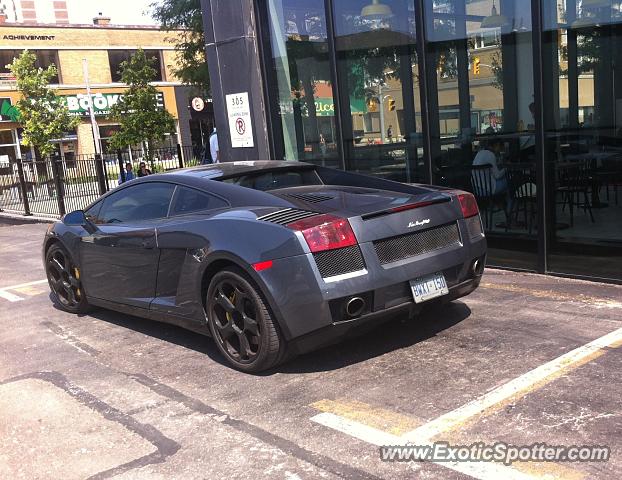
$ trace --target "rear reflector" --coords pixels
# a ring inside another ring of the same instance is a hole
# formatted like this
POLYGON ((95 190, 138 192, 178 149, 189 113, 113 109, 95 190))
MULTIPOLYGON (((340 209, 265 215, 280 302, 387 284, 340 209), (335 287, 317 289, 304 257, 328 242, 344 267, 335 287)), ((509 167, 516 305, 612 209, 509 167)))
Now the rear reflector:
POLYGON ((273 260, 268 260, 270 261, 265 261, 256 263, 252 265, 253 269, 258 272, 264 270, 272 268, 273 264, 273 260))
POLYGON ((324 214, 296 221, 286 226, 302 233, 312 253, 342 248, 357 245, 357 241, 348 220, 328 214, 324 214))
POLYGON ((476 199, 472 194, 468 193, 461 193, 457 195, 461 207, 462 213, 464 218, 468 218, 479 214, 479 211, 476 199))

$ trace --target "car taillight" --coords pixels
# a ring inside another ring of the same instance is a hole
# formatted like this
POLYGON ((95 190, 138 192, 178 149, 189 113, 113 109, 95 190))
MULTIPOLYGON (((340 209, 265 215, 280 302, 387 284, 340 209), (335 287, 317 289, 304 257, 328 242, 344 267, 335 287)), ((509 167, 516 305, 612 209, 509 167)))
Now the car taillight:
POLYGON ((461 207, 462 213, 464 218, 468 218, 479 214, 479 211, 476 199, 472 194, 468 193, 462 193, 458 195, 458 199, 461 207))
POLYGON ((324 214, 296 221, 286 226, 302 233, 312 253, 341 248, 356 245, 357 241, 353 231, 347 219, 339 218, 328 214, 324 214))

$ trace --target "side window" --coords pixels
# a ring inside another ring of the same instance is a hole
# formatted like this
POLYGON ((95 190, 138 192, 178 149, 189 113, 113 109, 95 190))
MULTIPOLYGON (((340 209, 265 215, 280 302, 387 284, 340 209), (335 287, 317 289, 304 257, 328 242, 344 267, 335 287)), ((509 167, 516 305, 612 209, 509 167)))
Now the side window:
POLYGON ((207 210, 211 210, 220 208, 224 208, 230 206, 223 200, 213 195, 191 188, 183 187, 179 186, 177 190, 170 214, 171 216, 180 215, 207 210))
POLYGON ((100 201, 95 204, 85 211, 85 215, 87 219, 88 220, 94 223, 99 223, 99 218, 98 220, 99 215, 103 202, 104 201, 100 201))
POLYGON ((105 199, 98 217, 98 223, 122 223, 156 219, 166 217, 168 213, 170 203, 175 187, 173 184, 153 182, 155 183, 147 183, 131 186, 111 195, 105 199))

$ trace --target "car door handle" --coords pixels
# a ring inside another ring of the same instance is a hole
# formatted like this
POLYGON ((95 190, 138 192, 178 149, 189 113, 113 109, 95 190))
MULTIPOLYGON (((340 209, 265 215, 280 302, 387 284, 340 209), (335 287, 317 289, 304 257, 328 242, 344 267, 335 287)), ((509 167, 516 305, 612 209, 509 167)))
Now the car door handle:
POLYGON ((147 249, 152 249, 155 247, 155 243, 151 240, 146 240, 141 243, 142 248, 147 249))

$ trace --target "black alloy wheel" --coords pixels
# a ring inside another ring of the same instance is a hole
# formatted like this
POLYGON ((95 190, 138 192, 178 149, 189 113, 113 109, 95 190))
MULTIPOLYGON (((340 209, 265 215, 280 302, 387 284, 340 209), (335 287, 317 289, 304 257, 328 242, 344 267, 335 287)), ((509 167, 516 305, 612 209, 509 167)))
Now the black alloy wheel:
POLYGON ((271 314, 252 281, 240 269, 228 268, 219 272, 212 278, 207 295, 207 306, 209 327, 217 346, 233 367, 246 372, 256 372, 267 369, 277 364, 282 357, 283 343, 271 314))
POLYGON ((48 282, 53 296, 57 303, 63 310, 73 313, 84 313, 88 308, 88 304, 81 285, 79 270, 74 266, 68 253, 61 245, 57 244, 50 247, 46 255, 46 273, 48 282))

